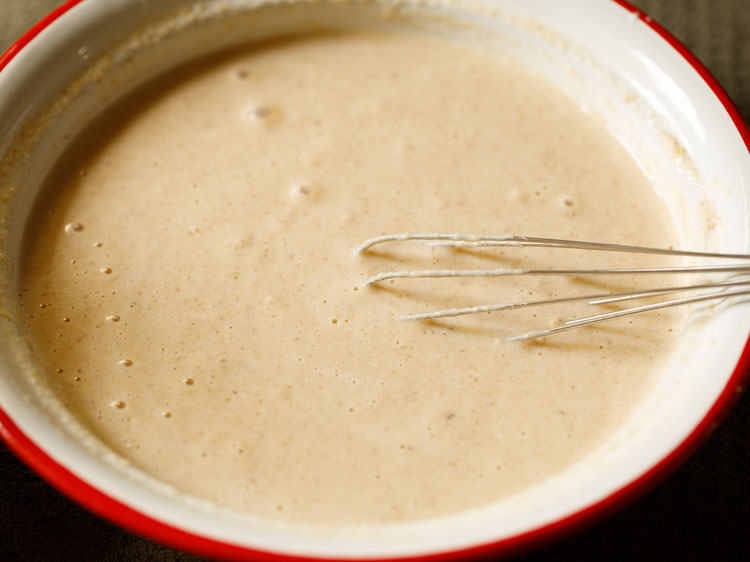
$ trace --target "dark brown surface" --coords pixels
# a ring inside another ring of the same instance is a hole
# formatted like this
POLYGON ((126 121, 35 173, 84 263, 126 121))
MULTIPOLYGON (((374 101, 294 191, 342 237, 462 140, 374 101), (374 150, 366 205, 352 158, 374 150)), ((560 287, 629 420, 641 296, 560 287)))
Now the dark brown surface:
MULTIPOLYGON (((527 562, 562 560, 743 560, 750 556, 750 400, 746 394, 704 446, 670 478, 639 501, 587 531, 523 558, 527 562)), ((0 562, 17 560, 30 561, 64 560, 101 561, 198 561, 202 559, 167 548, 122 530, 95 516, 63 497, 18 461, 4 446, 0 445, 0 562)), ((697 55, 726 89, 746 118, 750 118, 750 0, 634 0, 635 4, 669 29, 697 55)), ((59 2, 52 0, 0 0, 0 50, 4 50, 19 34, 59 2)))

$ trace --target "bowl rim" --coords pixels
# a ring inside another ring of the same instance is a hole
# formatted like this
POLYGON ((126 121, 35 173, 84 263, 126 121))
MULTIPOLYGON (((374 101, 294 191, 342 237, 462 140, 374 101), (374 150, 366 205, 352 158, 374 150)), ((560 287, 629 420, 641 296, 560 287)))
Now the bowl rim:
MULTIPOLYGON (((750 338, 748 338, 736 365, 725 386, 706 414, 685 439, 648 470, 600 500, 550 523, 500 540, 466 548, 429 554, 394 558, 362 557, 355 560, 412 561, 451 561, 490 555, 506 557, 532 550, 583 530, 601 521, 642 496, 665 479, 700 447, 726 416, 750 381, 750 338)), ((56 489, 86 509, 124 528, 140 535, 183 550, 228 560, 248 560, 281 562, 293 561, 348 560, 344 558, 326 558, 289 555, 237 545, 184 530, 149 516, 117 500, 80 478, 56 461, 26 435, 0 406, 0 438, 22 461, 56 489)), ((632 14, 654 31, 685 60, 706 84, 721 104, 736 128, 750 155, 750 128, 724 89, 693 53, 664 27, 627 0, 609 0, 632 14)), ((67 0, 40 20, 0 55, 0 73, 17 54, 47 27, 84 0, 67 0)))

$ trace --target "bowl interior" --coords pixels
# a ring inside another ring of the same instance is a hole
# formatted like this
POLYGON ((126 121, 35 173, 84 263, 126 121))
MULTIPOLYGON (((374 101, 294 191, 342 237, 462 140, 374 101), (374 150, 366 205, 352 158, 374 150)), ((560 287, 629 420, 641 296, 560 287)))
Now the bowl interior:
POLYGON ((16 427, 59 465, 120 503, 177 529, 242 547, 313 556, 407 556, 449 551, 508 539, 538 529, 592 506, 641 478, 681 446, 704 422, 706 415, 734 391, 733 373, 750 335, 748 302, 695 308, 669 367, 623 427, 585 459, 552 478, 496 504, 439 519, 381 527, 328 530, 282 526, 229 512, 180 493, 131 467, 83 429, 35 377, 32 350, 23 332, 15 298, 23 229, 35 197, 52 165, 70 140, 107 106, 150 78, 189 59, 246 42, 304 30, 371 27, 417 29, 451 36, 512 55, 565 91, 602 120, 640 164, 669 208, 685 249, 750 252, 750 159, 747 146, 720 100, 692 66, 655 31, 617 3, 592 0, 452 2, 270 2, 251 0, 200 2, 173 0, 147 3, 117 0, 81 3, 51 25, 0 72, 0 179, 4 261, 1 282, 4 314, 0 320, 6 343, 1 349, 0 406, 16 427))

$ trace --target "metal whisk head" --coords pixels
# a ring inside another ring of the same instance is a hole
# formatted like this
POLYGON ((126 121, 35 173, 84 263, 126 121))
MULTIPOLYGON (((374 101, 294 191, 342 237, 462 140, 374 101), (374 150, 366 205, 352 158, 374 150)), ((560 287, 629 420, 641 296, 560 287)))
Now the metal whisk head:
POLYGON ((537 247, 651 254, 674 256, 744 260, 749 263, 683 266, 650 268, 594 269, 434 269, 382 272, 367 279, 364 285, 374 285, 387 280, 403 278, 489 277, 554 275, 561 276, 578 276, 624 274, 651 274, 722 273, 733 274, 730 278, 689 285, 528 301, 482 305, 464 308, 456 308, 400 316, 404 320, 425 320, 581 301, 593 305, 635 300, 649 297, 682 293, 693 294, 655 303, 637 306, 566 321, 550 329, 532 331, 509 338, 509 341, 527 340, 551 335, 576 328, 627 316, 681 305, 750 294, 750 254, 733 254, 687 251, 591 242, 506 235, 486 235, 455 233, 408 233, 381 236, 369 239, 356 248, 355 254, 365 254, 375 245, 395 242, 414 241, 434 246, 447 246, 457 248, 500 247, 537 247))

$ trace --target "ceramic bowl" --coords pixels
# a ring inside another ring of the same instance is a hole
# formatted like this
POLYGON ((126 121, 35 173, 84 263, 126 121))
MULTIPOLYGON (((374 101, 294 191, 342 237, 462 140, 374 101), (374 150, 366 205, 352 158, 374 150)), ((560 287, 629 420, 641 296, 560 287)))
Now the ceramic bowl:
POLYGON ((618 0, 373 1, 369 2, 233 0, 80 0, 67 2, 34 27, 0 59, 0 225, 2 232, 0 384, 0 435, 21 458, 54 485, 92 511, 141 534, 187 550, 227 559, 321 558, 326 559, 461 558, 481 554, 509 554, 590 524, 645 491, 688 456, 715 426, 742 390, 750 356, 750 310, 747 303, 733 301, 709 308, 695 307, 670 365, 623 427, 584 459, 551 478, 508 499, 459 514, 409 524, 320 532, 254 520, 170 491, 93 442, 34 376, 33 358, 24 334, 16 297, 22 235, 31 205, 47 173, 68 142, 101 110, 147 79, 194 57, 247 42, 301 30, 365 26, 415 26, 438 32, 491 33, 503 48, 602 117, 651 178, 671 212, 685 247, 750 254, 750 133, 724 92, 688 51, 645 15, 618 0))

